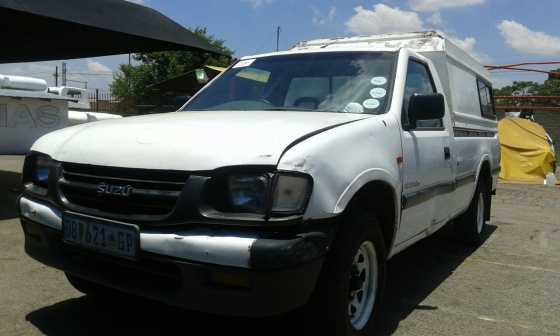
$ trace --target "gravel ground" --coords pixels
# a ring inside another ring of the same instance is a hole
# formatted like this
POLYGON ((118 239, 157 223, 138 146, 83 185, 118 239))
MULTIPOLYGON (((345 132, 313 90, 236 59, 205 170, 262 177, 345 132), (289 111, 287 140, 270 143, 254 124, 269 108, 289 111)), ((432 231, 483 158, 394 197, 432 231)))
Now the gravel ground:
MULTIPOLYGON (((483 246, 477 249, 467 249, 455 243, 446 229, 397 256, 389 264, 388 290, 379 331, 381 335, 560 335, 560 188, 501 184, 494 200, 492 218, 488 236, 483 246)), ((43 266, 27 257, 23 251, 23 236, 14 206, 20 177, 21 157, 0 157, 0 258, 0 335, 89 335, 118 333, 148 335, 184 333, 198 329, 208 335, 221 333, 250 335, 275 334, 301 335, 300 322, 293 316, 256 320, 225 318, 178 310, 140 299, 118 300, 109 304, 93 301, 73 289, 66 281, 62 273, 43 266)))

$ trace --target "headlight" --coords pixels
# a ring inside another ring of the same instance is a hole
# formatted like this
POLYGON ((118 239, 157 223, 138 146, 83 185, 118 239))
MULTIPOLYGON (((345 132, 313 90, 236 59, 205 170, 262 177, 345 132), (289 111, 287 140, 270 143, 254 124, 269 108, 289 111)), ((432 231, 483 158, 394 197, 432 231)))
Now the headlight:
POLYGON ((266 207, 267 193, 270 179, 268 175, 253 176, 251 175, 238 175, 236 176, 230 176, 228 182, 230 201, 232 208, 236 212, 265 213, 266 207))
POLYGON ((47 188, 52 165, 52 161, 50 159, 42 157, 38 157, 35 162, 35 166, 33 170, 32 177, 33 184, 43 187, 47 188))
POLYGON ((277 176, 272 199, 272 213, 283 214, 296 214, 304 211, 311 192, 312 183, 310 177, 299 175, 293 175, 281 174, 277 176))
POLYGON ((298 214, 304 211, 311 192, 312 185, 311 178, 306 175, 287 173, 277 173, 279 174, 245 175, 232 175, 228 177, 228 200, 227 212, 240 213, 264 214, 269 214, 273 216, 284 216, 298 214))
POLYGON ((54 161, 47 156, 40 154, 32 153, 25 160, 23 172, 23 182, 27 187, 29 189, 33 190, 42 194, 46 193, 46 189, 48 189, 49 179, 52 169, 54 166, 54 161))

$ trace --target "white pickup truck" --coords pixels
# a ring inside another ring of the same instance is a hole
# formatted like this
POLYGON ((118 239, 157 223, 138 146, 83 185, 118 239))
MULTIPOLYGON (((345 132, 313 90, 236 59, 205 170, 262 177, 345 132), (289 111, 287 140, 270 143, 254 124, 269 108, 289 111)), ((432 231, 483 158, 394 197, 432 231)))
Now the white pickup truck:
POLYGON ((499 169, 499 148, 490 78, 483 66, 444 37, 433 32, 321 40, 300 43, 289 51, 243 58, 199 92, 179 112, 106 121, 72 127, 48 134, 36 142, 24 164, 24 193, 18 201, 28 254, 37 260, 64 271, 72 284, 83 293, 111 295, 108 288, 195 310, 229 315, 267 316, 304 308, 315 325, 337 335, 366 335, 375 324, 385 284, 386 262, 393 256, 453 221, 459 237, 470 243, 480 243, 489 215, 499 169))

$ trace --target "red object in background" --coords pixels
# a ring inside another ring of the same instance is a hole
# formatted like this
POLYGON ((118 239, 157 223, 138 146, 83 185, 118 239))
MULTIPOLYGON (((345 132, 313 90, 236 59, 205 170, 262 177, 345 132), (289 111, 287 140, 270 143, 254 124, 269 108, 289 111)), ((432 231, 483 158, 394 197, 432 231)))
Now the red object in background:
POLYGON ((560 64, 560 61, 551 61, 547 62, 529 62, 516 64, 504 65, 490 65, 484 66, 490 71, 497 70, 501 70, 520 71, 533 72, 547 74, 549 79, 560 79, 560 72, 553 72, 542 70, 536 69, 520 68, 521 66, 530 65, 555 65, 560 64))
POLYGON ((560 72, 549 72, 549 79, 560 79, 560 72))

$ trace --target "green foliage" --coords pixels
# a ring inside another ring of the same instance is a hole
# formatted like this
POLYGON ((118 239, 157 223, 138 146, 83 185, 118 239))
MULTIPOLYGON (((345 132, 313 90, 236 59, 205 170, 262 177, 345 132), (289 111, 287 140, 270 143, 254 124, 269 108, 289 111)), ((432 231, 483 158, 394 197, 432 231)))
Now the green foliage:
MULTIPOLYGON (((546 96, 560 96, 560 80, 553 80, 547 80, 542 84, 536 82, 526 81, 515 81, 512 85, 504 87, 500 89, 495 89, 495 96, 511 96, 515 92, 524 92, 529 95, 546 96)), ((556 72, 560 72, 560 68, 552 71, 556 72)))
POLYGON ((507 86, 500 89, 495 89, 494 92, 495 96, 512 96, 514 92, 526 92, 527 94, 536 95, 540 86, 540 84, 536 82, 526 81, 516 81, 511 85, 507 86))
POLYGON ((158 104, 158 95, 151 86, 155 84, 178 76, 206 65, 211 65, 224 67, 230 64, 233 51, 226 47, 223 40, 216 39, 211 35, 209 35, 206 28, 197 27, 192 32, 223 52, 225 56, 214 55, 207 53, 184 51, 177 51, 146 53, 141 53, 133 55, 135 61, 140 63, 137 65, 132 65, 124 64, 120 66, 119 72, 115 77, 111 85, 111 89, 113 93, 122 103, 121 109, 127 110, 131 110, 137 105, 149 105, 158 104))

